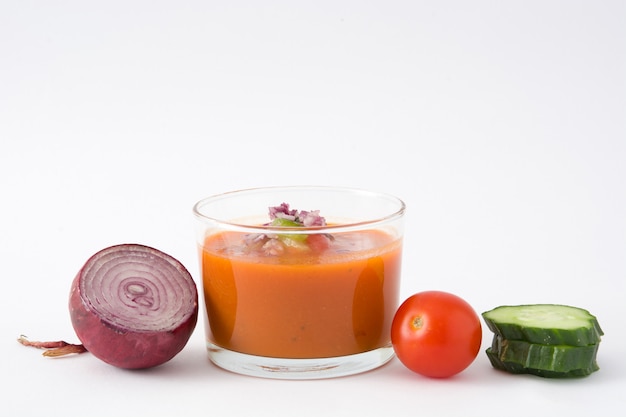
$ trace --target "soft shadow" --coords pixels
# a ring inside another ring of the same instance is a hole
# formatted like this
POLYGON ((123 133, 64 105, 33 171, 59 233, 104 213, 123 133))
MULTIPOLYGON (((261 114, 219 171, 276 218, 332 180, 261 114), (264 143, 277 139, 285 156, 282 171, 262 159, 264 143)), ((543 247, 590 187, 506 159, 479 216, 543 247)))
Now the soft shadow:
POLYGON ((203 346, 193 346, 189 345, 171 360, 159 366, 151 368, 139 370, 128 370, 131 372, 141 374, 149 374, 153 377, 161 377, 169 379, 167 380, 177 379, 189 381, 196 380, 205 380, 213 373, 221 371, 211 363, 203 346))

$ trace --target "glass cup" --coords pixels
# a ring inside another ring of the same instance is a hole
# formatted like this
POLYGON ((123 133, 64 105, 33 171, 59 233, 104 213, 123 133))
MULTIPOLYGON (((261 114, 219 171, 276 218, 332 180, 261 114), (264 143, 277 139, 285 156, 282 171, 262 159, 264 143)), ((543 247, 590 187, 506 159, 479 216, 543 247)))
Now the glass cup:
POLYGON ((203 286, 207 347, 210 360, 219 367, 241 374, 280 379, 312 379, 344 376, 363 372, 382 366, 394 356, 390 338, 391 323, 399 301, 405 203, 392 195, 349 188, 304 186, 247 189, 208 197, 195 204, 193 211, 197 221, 197 239, 203 286))

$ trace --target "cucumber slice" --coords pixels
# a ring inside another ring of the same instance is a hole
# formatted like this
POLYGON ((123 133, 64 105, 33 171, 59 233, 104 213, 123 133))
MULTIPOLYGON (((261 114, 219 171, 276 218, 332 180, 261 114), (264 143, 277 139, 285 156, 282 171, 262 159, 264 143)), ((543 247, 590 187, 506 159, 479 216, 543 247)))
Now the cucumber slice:
POLYGON ((599 344, 583 346, 555 345, 546 345, 531 343, 523 341, 503 339, 501 336, 495 335, 493 341, 491 348, 491 352, 496 355, 502 362, 518 364, 526 368, 564 373, 581 369, 586 369, 593 368, 595 363, 599 344))
POLYGON ((515 362, 508 362, 501 360, 500 356, 490 348, 487 348, 486 353, 491 363, 494 368, 503 371, 513 374, 529 374, 547 378, 574 378, 587 376, 600 369, 595 360, 589 367, 578 369, 574 369, 566 372, 562 372, 539 369, 529 368, 515 362))
POLYGON ((552 304, 533 304, 535 305, 501 306, 482 314, 488 328, 497 335, 509 340, 521 340, 546 345, 559 345, 582 346, 591 345, 599 343, 603 332, 596 318, 586 310, 571 306, 552 304))

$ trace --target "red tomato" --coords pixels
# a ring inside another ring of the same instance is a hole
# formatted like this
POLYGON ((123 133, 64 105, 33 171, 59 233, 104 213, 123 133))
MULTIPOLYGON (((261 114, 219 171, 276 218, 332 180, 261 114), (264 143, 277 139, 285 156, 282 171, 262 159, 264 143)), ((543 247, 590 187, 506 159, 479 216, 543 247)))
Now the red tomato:
POLYGON ((466 369, 476 358, 480 349, 482 340, 482 329, 479 317, 471 306, 463 299, 450 293, 439 291, 426 291, 413 295, 404 301, 397 311, 392 322, 391 339, 397 358, 410 370, 428 377, 441 378, 449 377, 466 369))

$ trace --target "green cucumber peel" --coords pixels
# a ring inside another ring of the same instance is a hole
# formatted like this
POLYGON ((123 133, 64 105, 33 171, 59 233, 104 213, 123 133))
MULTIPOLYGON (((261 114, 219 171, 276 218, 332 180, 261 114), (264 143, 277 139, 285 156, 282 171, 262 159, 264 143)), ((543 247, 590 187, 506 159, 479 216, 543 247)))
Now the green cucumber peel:
POLYGON ((515 363, 526 368, 564 373, 581 369, 589 369, 594 367, 596 360, 599 344, 583 346, 555 345, 546 345, 526 342, 526 341, 505 339, 495 334, 490 351, 500 360, 506 363, 515 363))
POLYGON ((520 363, 502 360, 498 354, 491 347, 486 350, 486 354, 493 368, 502 371, 512 374, 527 374, 547 378, 558 378, 562 379, 571 378, 578 378, 587 376, 600 369, 598 365, 595 361, 588 366, 588 367, 575 369, 563 372, 532 368, 526 367, 520 363))

